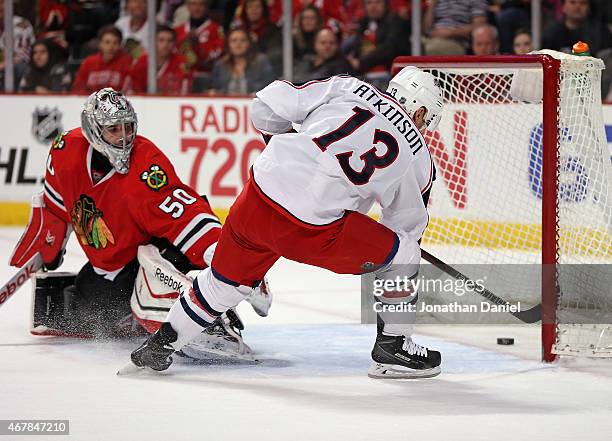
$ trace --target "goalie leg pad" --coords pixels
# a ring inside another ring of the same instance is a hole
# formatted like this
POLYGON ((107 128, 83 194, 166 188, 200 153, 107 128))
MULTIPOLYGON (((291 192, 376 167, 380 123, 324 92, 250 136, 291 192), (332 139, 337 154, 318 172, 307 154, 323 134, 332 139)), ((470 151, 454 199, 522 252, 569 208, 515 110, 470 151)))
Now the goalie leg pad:
POLYGON ((53 335, 76 336, 88 337, 85 335, 79 335, 71 330, 70 321, 70 317, 73 306, 73 296, 67 289, 74 286, 77 273, 55 272, 48 273, 35 273, 32 279, 32 299, 31 332, 34 335, 53 335))
POLYGON ((131 324, 124 323, 126 317, 131 317, 129 306, 129 297, 133 284, 133 264, 127 267, 111 282, 96 274, 90 264, 86 264, 79 273, 51 272, 35 274, 33 281, 33 293, 31 331, 32 335, 52 335, 84 338, 107 337, 118 337, 140 333, 133 330, 131 324))
POLYGON ((140 324, 149 332, 153 333, 159 328, 166 318, 170 309, 181 294, 190 289, 193 281, 190 277, 177 270, 175 266, 163 257, 157 247, 150 245, 139 246, 138 253, 139 268, 130 302, 133 314, 140 324))

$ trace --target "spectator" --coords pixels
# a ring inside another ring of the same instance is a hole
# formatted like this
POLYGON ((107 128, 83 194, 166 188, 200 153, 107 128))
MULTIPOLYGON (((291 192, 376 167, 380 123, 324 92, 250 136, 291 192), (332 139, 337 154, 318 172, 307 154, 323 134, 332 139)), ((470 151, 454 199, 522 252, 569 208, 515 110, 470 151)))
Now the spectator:
POLYGON ((530 32, 524 29, 519 29, 516 33, 513 40, 513 53, 517 55, 521 55, 529 53, 533 50, 532 45, 532 40, 530 32))
POLYGON ((260 53, 256 50, 248 32, 242 28, 233 28, 227 36, 227 53, 215 63, 212 74, 213 82, 213 92, 225 94, 238 95, 251 94, 263 88, 275 79, 272 66, 266 55, 260 53))
POLYGON ((264 0, 245 0, 242 7, 239 22, 244 29, 248 32, 257 50, 262 53, 266 54, 272 65, 275 70, 275 75, 280 76, 282 69, 282 35, 280 30, 275 24, 270 21, 268 5, 264 0))
POLYGON ((149 50, 148 43, 147 5, 146 0, 127 0, 126 15, 122 16, 115 22, 115 26, 122 32, 123 38, 123 43, 124 47, 134 60, 138 59, 143 52, 149 50))
POLYGON ((119 18, 119 0, 60 0, 68 3, 69 7, 68 25, 66 29, 66 38, 70 45, 70 54, 73 59, 80 60, 96 52, 99 41, 98 34, 101 28, 107 25, 113 24, 119 18))
MULTIPOLYGON (((345 0, 343 6, 340 11, 341 11, 344 23, 361 20, 365 15, 363 0, 345 0)), ((404 20, 410 20, 412 12, 412 0, 388 0, 387 3, 388 8, 392 11, 399 17, 404 20)), ((421 0, 421 11, 425 11, 429 6, 429 0, 421 0)))
MULTIPOLYGON (((340 22, 343 16, 344 2, 343 0, 300 0, 292 2, 294 13, 299 13, 307 7, 312 6, 316 7, 320 12, 323 22, 328 26, 330 26, 330 21, 340 22)), ((332 30, 336 30, 333 26, 332 30)))
POLYGON ((474 27, 486 23, 487 0, 431 0, 429 8, 425 11, 423 21, 423 29, 430 37, 425 42, 425 54, 430 55, 461 55, 465 54, 469 45, 469 38, 474 27))
MULTIPOLYGON (((31 47, 35 40, 33 28, 29 21, 21 17, 13 15, 13 40, 14 85, 18 85, 27 67, 30 60, 31 47)), ((0 86, 4 87, 4 38, 4 2, 0 0, 0 86)))
POLYGON ((82 64, 77 72, 72 88, 72 92, 83 94, 90 94, 104 87, 111 87, 117 90, 122 89, 129 72, 132 61, 130 55, 124 52, 121 47, 122 36, 121 31, 112 25, 108 25, 101 28, 98 34, 98 52, 87 57, 82 64))
POLYGON ((346 73, 350 74, 352 70, 351 66, 339 50, 338 40, 336 34, 331 30, 327 28, 322 28, 316 35, 314 46, 315 50, 315 54, 306 55, 296 66, 294 74, 294 82, 304 82, 315 79, 326 78, 335 75, 346 73))
MULTIPOLYGON (((325 24, 329 25, 331 20, 336 23, 340 23, 345 15, 344 0, 293 0, 292 5, 291 17, 294 21, 296 17, 305 7, 310 5, 315 6, 319 11, 325 24)), ((283 0, 265 0, 266 6, 269 12, 268 17, 271 23, 281 26, 283 19, 283 0)), ((244 7, 245 0, 240 0, 240 5, 236 11, 236 17, 240 18, 244 7)))
POLYGON ((612 102, 612 48, 608 48, 600 52, 602 58, 605 64, 605 68, 602 73, 601 85, 602 93, 602 99, 608 102, 612 102))
POLYGON ((386 0, 364 0, 366 15, 358 24, 357 34, 353 40, 348 46, 349 50, 348 60, 351 64, 354 71, 362 73, 366 80, 381 88, 386 88, 386 83, 389 79, 389 72, 393 60, 397 55, 409 54, 410 42, 410 27, 409 23, 401 20, 387 8, 386 0))
POLYGON ((224 37, 222 27, 208 16, 208 8, 206 0, 187 0, 186 4, 189 14, 189 21, 175 28, 177 39, 178 51, 187 59, 187 67, 194 70, 194 76, 193 91, 198 92, 210 88, 210 74, 213 64, 222 53, 224 45, 224 37))
POLYGON ((54 92, 65 92, 70 89, 71 81, 71 77, 64 60, 61 59, 61 48, 57 47, 51 40, 42 40, 35 43, 32 48, 32 55, 29 66, 24 75, 20 83, 19 88, 19 92, 33 92, 37 94, 46 94, 54 92))
POLYGON ((314 5, 307 5, 302 11, 297 14, 294 26, 293 44, 294 50, 293 56, 297 61, 307 54, 314 54, 314 42, 316 34, 323 26, 323 20, 319 10, 314 5))
MULTIPOLYGON (((322 23, 322 27, 328 27, 340 37, 345 26, 344 20, 347 18, 346 9, 344 4, 344 0, 298 0, 293 2, 292 1, 293 8, 292 9, 294 21, 298 15, 308 7, 315 7, 320 15, 322 23)), ((268 0, 268 4, 270 7, 270 3, 268 0)))
MULTIPOLYGON (((229 29, 236 16, 236 10, 241 0, 207 0, 207 9, 209 17, 214 21, 221 24, 225 34, 229 29)), ((171 22, 174 27, 180 26, 189 20, 189 13, 186 4, 181 4, 185 0, 163 0, 162 7, 163 14, 159 15, 163 22, 171 22), (163 18, 168 16, 168 12, 172 12, 168 19, 163 18), (179 7, 173 7, 177 5, 179 7)))
MULTIPOLYGON (((176 33, 174 29, 165 25, 158 25, 156 33, 157 92, 162 94, 173 95, 187 93, 190 89, 191 73, 188 68, 186 60, 184 56, 176 51, 176 33)), ((132 92, 143 93, 147 91, 148 81, 148 54, 144 53, 139 58, 134 65, 130 73, 127 89, 132 92)))
POLYGON ((487 24, 483 24, 474 28, 471 33, 472 45, 472 51, 474 55, 483 56, 498 54, 499 48, 498 31, 494 26, 487 24))
POLYGON ((212 19, 222 24, 225 34, 229 31, 231 24, 234 19, 237 8, 241 0, 209 0, 209 9, 212 19))
POLYGON ((601 49, 612 47, 612 35, 609 28, 601 22, 589 20, 590 8, 590 4, 589 0, 564 0, 562 5, 563 15, 562 20, 552 24, 543 34, 543 47, 568 53, 571 53, 572 45, 578 41, 583 41, 589 44, 591 54, 595 56, 601 49))
POLYGON ((529 28, 530 22, 530 8, 531 0, 500 0, 500 9, 496 16, 497 26, 499 34, 500 48, 500 52, 505 54, 512 53, 513 49, 513 38, 518 30, 522 28, 529 28))
POLYGON ((52 39, 54 43, 67 50, 68 46, 66 39, 66 31, 68 24, 69 10, 69 6, 65 1, 59 0, 39 0, 38 11, 38 21, 40 29, 38 36, 39 39, 52 39))

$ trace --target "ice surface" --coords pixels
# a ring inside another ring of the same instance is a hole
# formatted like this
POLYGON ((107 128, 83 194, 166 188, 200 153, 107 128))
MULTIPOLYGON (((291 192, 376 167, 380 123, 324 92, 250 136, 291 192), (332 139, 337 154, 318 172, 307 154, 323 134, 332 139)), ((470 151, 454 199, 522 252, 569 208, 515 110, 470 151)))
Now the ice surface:
MULTIPOLYGON (((222 365, 179 360, 165 373, 118 377, 114 373, 127 362, 130 352, 141 340, 95 342, 51 337, 32 337, 28 331, 30 296, 28 285, 0 308, 0 419, 70 419, 70 439, 77 440, 318 440, 609 440, 612 433, 612 362, 608 360, 562 362, 554 365, 541 364, 538 326, 418 326, 415 341, 440 350, 443 355, 443 373, 434 379, 406 381, 369 379, 366 374, 375 328, 360 324, 359 278, 339 275, 281 260, 269 275, 275 299, 268 319, 259 318, 245 304, 238 308, 247 326, 244 337, 262 363, 222 365), (496 346, 496 337, 515 337, 515 346, 496 346)), ((4 228, 0 230, 1 259, 0 280, 5 281, 14 272, 6 263, 21 228, 4 228)), ((71 239, 63 270, 78 270, 85 260, 76 242, 71 239)))

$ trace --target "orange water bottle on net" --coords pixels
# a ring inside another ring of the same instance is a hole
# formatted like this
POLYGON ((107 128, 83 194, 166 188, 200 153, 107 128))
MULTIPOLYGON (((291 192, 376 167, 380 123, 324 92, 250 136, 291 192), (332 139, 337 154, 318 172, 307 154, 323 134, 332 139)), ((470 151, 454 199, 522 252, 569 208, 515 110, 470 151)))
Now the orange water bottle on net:
POLYGON ((589 46, 586 42, 580 41, 579 41, 573 45, 572 49, 572 53, 573 55, 584 56, 590 56, 590 50, 589 46))

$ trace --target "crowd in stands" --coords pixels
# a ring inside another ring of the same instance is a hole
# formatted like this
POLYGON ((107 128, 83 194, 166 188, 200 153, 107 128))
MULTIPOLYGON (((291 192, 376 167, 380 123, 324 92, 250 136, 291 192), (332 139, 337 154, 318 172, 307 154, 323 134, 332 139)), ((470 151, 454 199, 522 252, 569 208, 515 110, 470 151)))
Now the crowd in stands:
MULTIPOLYGON (((156 55, 158 93, 174 95, 192 93, 232 95, 252 94, 282 74, 282 0, 157 0, 156 17, 147 17, 147 0, 22 0, 15 2, 13 23, 15 84, 18 91, 39 94, 63 92, 86 94, 108 85, 132 93, 145 93, 147 89, 148 53, 154 50, 156 55), (149 47, 148 20, 156 21, 155 47, 149 47)), ((302 82, 341 73, 357 75, 382 88, 389 79, 392 60, 397 56, 411 54, 411 0, 300 0, 292 2, 294 82, 302 82)), ((530 30, 531 0, 422 0, 422 52, 427 55, 464 55, 525 54, 532 50, 530 30)), ((567 52, 577 40, 588 42, 592 55, 600 57, 611 67, 604 72, 603 93, 605 99, 612 81, 612 3, 608 0, 542 0, 543 16, 542 47, 567 52)), ((4 2, 0 0, 0 86, 4 84, 4 2)))

